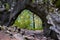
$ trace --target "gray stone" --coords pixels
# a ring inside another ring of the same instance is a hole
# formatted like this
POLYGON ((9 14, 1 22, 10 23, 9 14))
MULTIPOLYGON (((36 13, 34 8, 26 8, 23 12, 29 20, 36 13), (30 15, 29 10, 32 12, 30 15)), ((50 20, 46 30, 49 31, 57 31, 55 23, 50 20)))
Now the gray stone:
MULTIPOLYGON (((59 15, 57 11, 56 13, 52 13, 47 16, 48 22, 48 24, 51 24, 53 26, 50 26, 50 29, 54 31, 59 34, 60 34, 60 13, 59 15)), ((59 40, 59 37, 58 38, 59 40)))
POLYGON ((20 34, 15 34, 13 35, 16 39, 20 40, 24 40, 24 37, 20 34))

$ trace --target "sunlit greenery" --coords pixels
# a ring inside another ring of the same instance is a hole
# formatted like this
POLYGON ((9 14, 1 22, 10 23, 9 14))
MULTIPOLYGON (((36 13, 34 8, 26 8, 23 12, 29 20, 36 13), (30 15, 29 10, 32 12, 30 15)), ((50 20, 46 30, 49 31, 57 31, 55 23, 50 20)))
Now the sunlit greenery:
MULTIPOLYGON (((28 10, 25 10, 22 12, 21 13, 16 20, 13 26, 17 26, 21 28, 27 29, 34 30, 33 25, 33 13, 28 10)), ((41 20, 38 16, 34 14, 35 27, 36 30, 38 30, 42 29, 42 24, 41 20)))

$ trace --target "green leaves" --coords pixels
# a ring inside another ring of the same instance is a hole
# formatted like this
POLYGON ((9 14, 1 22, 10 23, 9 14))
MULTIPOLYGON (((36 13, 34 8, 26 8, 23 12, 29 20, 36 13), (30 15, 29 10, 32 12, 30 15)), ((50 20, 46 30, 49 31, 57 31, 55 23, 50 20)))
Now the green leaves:
POLYGON ((14 25, 15 25, 21 28, 25 28, 29 27, 31 22, 30 19, 29 11, 28 10, 24 10, 18 17, 17 20, 16 20, 14 25))
POLYGON ((55 0, 57 1, 53 1, 54 5, 58 8, 60 8, 60 0, 55 0))
MULTIPOLYGON (((21 13, 16 20, 13 26, 18 26, 20 28, 29 29, 30 30, 34 30, 33 25, 33 13, 28 10, 25 10, 22 12, 21 13)), ((35 16, 34 15, 35 24, 35 28, 36 30, 39 29, 37 30, 42 29, 42 23, 39 17, 34 14, 35 16)))
POLYGON ((56 7, 58 7, 59 9, 60 5, 60 0, 58 0, 56 3, 56 7))

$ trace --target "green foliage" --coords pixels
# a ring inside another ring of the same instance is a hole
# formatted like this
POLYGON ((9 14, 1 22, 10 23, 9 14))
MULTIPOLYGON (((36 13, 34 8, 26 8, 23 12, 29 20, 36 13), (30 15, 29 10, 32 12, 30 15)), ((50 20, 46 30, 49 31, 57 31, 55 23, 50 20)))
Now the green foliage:
POLYGON ((60 8, 60 0, 58 0, 56 3, 56 7, 60 8))
POLYGON ((34 29, 33 27, 29 27, 26 29, 31 30, 43 30, 42 25, 40 28, 40 26, 34 29))
POLYGON ((29 11, 27 10, 25 10, 21 13, 22 14, 18 16, 17 20, 16 20, 14 25, 15 25, 21 28, 26 28, 30 26, 30 22, 31 24, 29 13, 28 15, 29 11))
POLYGON ((6 10, 9 10, 10 6, 8 3, 5 3, 6 7, 6 10))
POLYGON ((35 15, 35 19, 34 20, 35 20, 35 25, 36 25, 36 28, 34 29, 33 26, 32 26, 33 25, 33 19, 31 19, 33 16, 32 16, 32 12, 30 12, 29 10, 24 10, 23 12, 21 12, 21 14, 18 17, 15 22, 13 26, 18 26, 19 28, 28 29, 28 30, 41 30, 42 29, 42 25, 41 24, 43 23, 41 22, 40 18, 35 15), (39 19, 40 21, 38 21, 39 19), (32 25, 31 24, 32 24, 32 25), (39 26, 39 27, 38 27, 39 26))
POLYGON ((56 0, 54 3, 54 0, 52 0, 52 1, 57 8, 60 8, 60 0, 56 0))

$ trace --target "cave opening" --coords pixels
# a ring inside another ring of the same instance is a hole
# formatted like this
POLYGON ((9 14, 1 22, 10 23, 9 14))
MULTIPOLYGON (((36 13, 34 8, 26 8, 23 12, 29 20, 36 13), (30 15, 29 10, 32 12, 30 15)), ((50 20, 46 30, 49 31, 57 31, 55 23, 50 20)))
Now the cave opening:
POLYGON ((15 21, 15 24, 14 22, 13 26, 17 26, 21 28, 29 29, 36 30, 42 30, 43 29, 42 25, 42 21, 40 17, 32 12, 26 9, 24 10, 20 13, 15 21))

